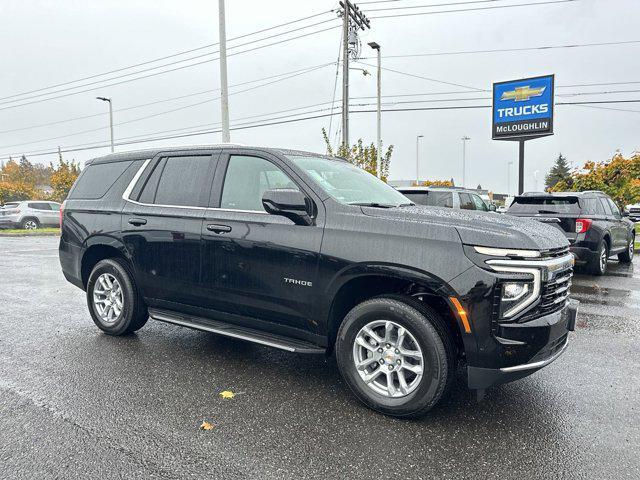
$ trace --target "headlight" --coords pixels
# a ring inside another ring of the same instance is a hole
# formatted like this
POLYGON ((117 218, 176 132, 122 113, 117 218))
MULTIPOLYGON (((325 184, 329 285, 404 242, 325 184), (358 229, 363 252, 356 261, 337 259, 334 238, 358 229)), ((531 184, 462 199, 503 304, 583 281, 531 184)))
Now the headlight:
POLYGON ((500 318, 505 319, 510 319, 527 308, 537 300, 540 294, 541 288, 541 273, 539 269, 535 268, 526 268, 511 266, 502 266, 492 265, 493 269, 499 272, 521 274, 525 274, 528 278, 521 280, 507 280, 501 284, 500 300, 500 318))
POLYGON ((531 303, 529 299, 533 290, 533 282, 527 281, 518 282, 510 281, 501 284, 500 305, 500 318, 508 319, 525 308, 525 307, 531 303))

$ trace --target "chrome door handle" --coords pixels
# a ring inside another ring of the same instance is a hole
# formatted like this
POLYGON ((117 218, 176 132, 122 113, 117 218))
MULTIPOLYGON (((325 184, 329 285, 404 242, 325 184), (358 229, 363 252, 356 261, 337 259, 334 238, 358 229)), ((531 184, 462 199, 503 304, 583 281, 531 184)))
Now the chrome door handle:
POLYGON ((132 225, 137 226, 145 225, 147 222, 147 220, 142 218, 130 218, 128 221, 128 223, 132 225))
POLYGON ((206 228, 207 228, 207 230, 217 234, 229 233, 232 229, 230 226, 226 225, 212 224, 208 224, 206 228))

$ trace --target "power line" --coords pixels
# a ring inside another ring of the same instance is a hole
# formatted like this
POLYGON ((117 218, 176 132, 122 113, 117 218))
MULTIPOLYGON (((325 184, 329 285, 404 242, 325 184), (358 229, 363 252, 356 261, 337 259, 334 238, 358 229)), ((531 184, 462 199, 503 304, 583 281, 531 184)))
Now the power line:
MULTIPOLYGON (((548 50, 557 49, 580 48, 586 47, 607 46, 635 44, 640 43, 640 40, 631 40, 627 41, 620 41, 593 43, 579 44, 553 45, 516 48, 493 49, 460 51, 454 51, 436 52, 413 54, 386 55, 382 58, 388 59, 393 58, 405 58, 422 57, 464 55, 475 54, 494 53, 517 52, 525 51, 548 50)), ((375 57, 363 57, 363 59, 372 59, 375 57)))
MULTIPOLYGON (((215 88, 168 98, 117 109, 113 112, 120 112, 144 107, 176 100, 187 98, 217 91, 220 91, 220 88, 215 88)), ((95 117, 108 115, 108 113, 97 113, 58 121, 0 131, 0 134, 39 128, 84 119, 95 117)), ((248 84, 280 77, 300 72, 304 72, 319 67, 327 66, 333 64, 333 62, 327 62, 327 63, 311 66, 291 71, 234 84, 229 86, 232 88, 248 84)))
MULTIPOLYGON (((488 91, 488 90, 470 86, 441 80, 423 76, 400 71, 386 67, 380 68, 385 71, 389 71, 395 73, 411 77, 417 78, 447 85, 456 86, 473 90, 478 91, 488 91)), ((377 66, 363 62, 357 60, 356 64, 357 63, 369 66, 377 69, 377 66)))
POLYGON ((438 7, 445 7, 461 5, 476 4, 489 3, 493 3, 501 1, 509 1, 507 0, 468 0, 466 1, 460 1, 456 2, 442 3, 422 5, 413 5, 393 7, 387 7, 379 8, 367 9, 368 12, 387 11, 391 10, 427 8, 438 7))
MULTIPOLYGON (((217 46, 218 42, 202 46, 161 57, 151 60, 104 72, 81 78, 75 80, 57 84, 46 87, 42 87, 34 90, 23 92, 4 97, 0 97, 0 100, 11 98, 54 88, 95 78, 106 75, 123 71, 140 66, 146 65, 170 58, 217 46)), ((322 12, 259 30, 238 36, 228 39, 229 42, 282 27, 320 16, 333 12, 333 10, 328 10, 322 12)), ((310 27, 314 25, 310 25, 302 28, 310 27)))
POLYGON ((565 3, 577 1, 580 0, 551 0, 547 1, 534 3, 527 3, 512 5, 504 5, 484 7, 461 9, 446 10, 426 12, 403 13, 386 15, 371 16, 370 19, 377 19, 392 18, 414 16, 431 15, 447 13, 465 12, 489 10, 530 6, 538 6, 543 5, 565 3))
MULTIPOLYGON (((28 97, 20 98, 16 100, 12 100, 0 102, 0 106, 37 98, 58 93, 114 80, 121 78, 146 72, 207 56, 214 54, 219 52, 213 52, 181 60, 176 62, 172 62, 154 67, 129 73, 111 78, 92 82, 51 92, 42 93, 28 97)), ((147 75, 97 87, 48 98, 36 101, 23 103, 6 107, 0 108, 0 110, 17 107, 64 97, 95 90, 102 89, 107 87, 151 77, 203 64, 212 62, 219 59, 219 57, 214 58, 154 73, 147 75)), ((336 26, 317 31, 291 38, 249 49, 229 54, 226 56, 231 56, 271 46, 305 37, 314 34, 337 28, 336 26)), ((229 48, 234 48, 244 46, 262 41, 282 34, 278 34, 270 37, 249 42, 229 48)), ((286 32, 284 34, 289 34, 297 30, 286 32)), ((331 19, 328 21, 335 21, 335 19, 331 19)))
MULTIPOLYGON (((491 108, 491 105, 471 105, 467 106, 449 106, 383 109, 382 112, 432 111, 439 110, 459 110, 491 108)), ((312 116, 264 123, 231 127, 231 130, 237 130, 290 123, 328 117, 328 116, 340 114, 342 112, 336 112, 332 113, 322 114, 312 116)), ((118 142, 114 144, 119 146, 163 140, 196 136, 220 132, 220 130, 209 130, 201 132, 159 137, 140 139, 135 141, 125 142, 118 142)), ((555 105, 579 105, 609 103, 640 103, 640 99, 631 99, 627 100, 586 102, 559 102, 555 105)), ((102 148, 106 148, 110 144, 104 143, 84 148, 70 148, 60 149, 64 153, 102 148)), ((59 153, 57 148, 47 152, 31 153, 26 153, 27 156, 39 156, 59 153)), ((378 110, 371 109, 369 110, 353 110, 352 113, 374 113, 378 110)), ((0 159, 9 159, 9 154, 1 155, 0 159)))
MULTIPOLYGON (((117 123, 113 126, 119 126, 136 122, 172 113, 197 106, 217 100, 219 97, 210 99, 187 105, 145 116, 117 123)), ((332 64, 332 63, 319 66, 294 74, 265 83, 231 93, 228 95, 233 95, 253 90, 299 76, 308 73, 315 71, 332 64)), ((53 140, 57 140, 62 138, 66 138, 78 135, 104 130, 110 127, 101 127, 82 131, 54 137, 5 146, 0 147, 1 148, 10 148, 53 140)))

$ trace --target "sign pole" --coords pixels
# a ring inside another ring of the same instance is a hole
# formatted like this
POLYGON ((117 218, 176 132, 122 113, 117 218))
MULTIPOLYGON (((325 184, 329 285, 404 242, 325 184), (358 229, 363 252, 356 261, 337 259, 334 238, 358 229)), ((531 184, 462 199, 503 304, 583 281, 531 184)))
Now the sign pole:
POLYGON ((522 195, 524 191, 524 166, 525 140, 521 139, 519 142, 519 170, 518 191, 518 195, 522 195))

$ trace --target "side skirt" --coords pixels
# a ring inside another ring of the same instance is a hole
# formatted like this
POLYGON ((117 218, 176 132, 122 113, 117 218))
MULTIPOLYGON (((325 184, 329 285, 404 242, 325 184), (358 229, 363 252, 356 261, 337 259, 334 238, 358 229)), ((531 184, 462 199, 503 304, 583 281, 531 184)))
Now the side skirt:
POLYGON ((326 349, 311 343, 245 327, 230 324, 194 316, 181 314, 166 310, 150 308, 149 313, 150 317, 155 320, 230 337, 288 351, 294 353, 317 354, 326 354, 326 349))

